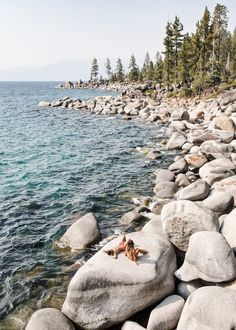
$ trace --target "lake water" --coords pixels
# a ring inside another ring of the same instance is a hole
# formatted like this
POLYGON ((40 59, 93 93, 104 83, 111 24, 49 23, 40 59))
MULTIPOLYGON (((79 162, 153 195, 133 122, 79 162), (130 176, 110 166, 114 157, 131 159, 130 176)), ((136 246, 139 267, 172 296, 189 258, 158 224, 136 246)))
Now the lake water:
POLYGON ((53 242, 58 239, 75 219, 88 212, 93 212, 98 219, 103 238, 124 231, 118 221, 122 214, 133 207, 132 196, 152 195, 152 183, 153 179, 150 175, 156 167, 164 165, 169 159, 164 159, 147 164, 147 159, 136 151, 134 147, 156 143, 162 138, 163 132, 155 125, 136 121, 125 121, 116 116, 107 116, 95 115, 83 110, 72 110, 51 108, 45 109, 36 106, 40 100, 56 100, 65 96, 89 99, 99 95, 115 95, 115 93, 90 90, 62 90, 53 88, 58 82, 1 82, 0 87, 0 321, 0 329, 23 329, 24 321, 34 310, 48 306, 60 307, 65 296, 68 283, 76 268, 96 250, 96 246, 80 253, 70 253, 53 248, 53 242))

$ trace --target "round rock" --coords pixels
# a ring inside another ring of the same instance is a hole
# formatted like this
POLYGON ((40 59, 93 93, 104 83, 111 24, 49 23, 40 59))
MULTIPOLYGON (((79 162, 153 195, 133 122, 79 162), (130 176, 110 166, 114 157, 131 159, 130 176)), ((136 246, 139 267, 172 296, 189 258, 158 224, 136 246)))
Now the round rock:
POLYGON ((216 232, 202 231, 194 234, 190 237, 188 250, 185 256, 184 263, 181 268, 176 271, 175 274, 180 280, 187 282, 197 279, 201 279, 205 281, 217 283, 229 281, 236 278, 236 260, 233 251, 222 234, 216 232))
POLYGON ((174 201, 164 206, 161 213, 161 218, 163 225, 163 229, 166 234, 172 243, 179 249, 183 251, 187 251, 188 247, 189 239, 191 235, 199 231, 219 231, 219 225, 218 221, 214 216, 213 212, 205 208, 201 207, 197 204, 191 201, 183 200, 178 201, 174 201))
POLYGON ((26 330, 75 330, 74 326, 72 323, 63 313, 56 309, 52 308, 47 308, 36 311, 33 315, 32 315, 26 327, 26 330))

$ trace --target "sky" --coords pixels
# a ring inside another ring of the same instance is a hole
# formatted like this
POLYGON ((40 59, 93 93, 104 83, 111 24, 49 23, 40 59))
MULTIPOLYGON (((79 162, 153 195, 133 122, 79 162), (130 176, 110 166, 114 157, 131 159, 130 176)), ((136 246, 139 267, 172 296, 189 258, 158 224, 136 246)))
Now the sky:
MULTIPOLYGON (((162 50, 162 43, 166 24, 168 20, 172 21, 176 15, 180 17, 186 32, 194 32, 196 21, 202 17, 206 5, 212 12, 218 1, 210 0, 171 0, 165 1, 151 0, 20 0, 0 0, 0 41, 1 45, 0 60, 0 70, 5 70, 12 67, 31 66, 40 65, 44 66, 67 60, 91 59, 95 57, 99 59, 122 57, 127 60, 133 52, 139 61, 144 58, 147 50, 153 58, 157 50, 162 50)), ((232 31, 236 25, 236 0, 221 0, 220 3, 226 5, 229 10, 229 29, 232 31)))

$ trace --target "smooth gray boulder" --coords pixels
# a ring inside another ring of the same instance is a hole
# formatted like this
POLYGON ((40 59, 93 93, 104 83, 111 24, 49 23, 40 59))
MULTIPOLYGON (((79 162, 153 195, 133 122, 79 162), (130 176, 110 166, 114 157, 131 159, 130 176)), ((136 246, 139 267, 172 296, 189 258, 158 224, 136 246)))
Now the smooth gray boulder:
POLYGON ((188 111, 184 109, 180 108, 176 110, 174 110, 171 114, 171 120, 176 121, 180 121, 184 120, 188 121, 190 117, 188 111))
POLYGON ((175 149, 179 149, 183 146, 186 141, 185 135, 183 133, 177 132, 173 132, 170 137, 166 145, 166 148, 169 150, 175 149))
POLYGON ((208 287, 203 287, 193 292, 189 297, 186 302, 179 321, 177 329, 178 330, 231 330, 236 328, 236 294, 231 290, 213 286, 206 286, 208 287))
POLYGON ((199 168, 204 165, 207 161, 207 159, 204 155, 200 154, 189 154, 185 156, 185 159, 190 167, 195 168, 199 168))
POLYGON ((137 323, 132 321, 128 321, 124 322, 124 323, 121 329, 122 330, 142 330, 146 329, 144 328, 137 323))
POLYGON ((232 209, 234 205, 234 199, 232 195, 225 191, 226 192, 221 191, 217 189, 213 189, 208 196, 208 197, 201 202, 204 207, 209 209, 213 211, 221 214, 230 212, 232 209))
POLYGON ((186 301, 190 294, 191 294, 196 290, 203 286, 203 284, 198 280, 193 280, 195 281, 185 282, 181 281, 177 283, 176 290, 177 294, 184 298, 186 301))
POLYGON ((215 182, 231 176, 235 176, 233 170, 235 170, 235 166, 231 160, 224 158, 219 158, 221 159, 216 159, 203 165, 200 169, 199 172, 199 176, 203 179, 210 185, 211 185, 215 182))
POLYGON ((75 330, 74 326, 70 320, 60 311, 54 308, 45 308, 37 311, 32 315, 27 325, 25 330, 75 330))
POLYGON ((169 198, 173 198, 177 188, 177 186, 175 182, 167 181, 162 181, 155 185, 154 190, 155 193, 157 198, 165 199, 169 198))
POLYGON ((182 158, 176 161, 172 164, 170 165, 168 169, 173 172, 177 174, 182 173, 183 173, 187 172, 188 168, 187 162, 186 162, 184 158, 182 158))
POLYGON ((179 187, 185 187, 189 185, 190 183, 189 179, 188 178, 185 174, 181 173, 177 175, 175 181, 175 182, 178 186, 179 187))
POLYGON ((201 152, 209 158, 209 157, 218 158, 230 157, 230 152, 232 152, 234 148, 229 144, 222 143, 218 141, 212 140, 208 141, 206 141, 201 144, 200 148, 201 152))
POLYGON ((200 179, 192 183, 186 187, 178 191, 177 195, 177 199, 181 200, 185 200, 198 201, 205 199, 208 196, 210 188, 208 184, 204 181, 200 179))
POLYGON ((100 230, 97 221, 92 213, 88 213, 79 219, 71 225, 57 243, 59 247, 65 248, 68 247, 74 250, 78 249, 82 249, 86 247, 99 241, 101 238, 100 230))
POLYGON ((234 209, 224 218, 220 231, 225 238, 232 249, 236 252, 236 209, 234 209))
POLYGON ((188 282, 197 279, 201 279, 210 282, 218 283, 232 280, 236 278, 236 260, 233 251, 222 234, 215 232, 204 231, 200 232, 197 232, 190 237, 188 250, 185 256, 184 264, 175 273, 176 277, 183 281, 188 282))
POLYGON ((146 155, 146 157, 151 159, 154 160, 162 158, 162 153, 158 150, 152 149, 154 150, 150 150, 146 155))
POLYGON ((147 330, 172 330, 177 324, 181 315, 185 302, 185 301, 181 296, 175 295, 171 295, 165 299, 157 306, 153 309, 150 315, 147 327, 147 330))
POLYGON ((229 104, 230 103, 234 103, 232 102, 236 101, 236 89, 235 89, 228 91, 223 94, 222 93, 221 100, 221 105, 223 105, 224 106, 229 104))
POLYGON ((188 247, 189 239, 191 235, 199 231, 219 231, 219 225, 218 221, 214 216, 213 212, 205 208, 199 206, 198 204, 191 201, 183 200, 178 201, 174 201, 163 206, 161 214, 161 218, 163 226, 163 230, 169 238, 172 243, 179 249, 183 251, 187 251, 188 247))
POLYGON ((40 101, 38 104, 39 107, 50 107, 51 105, 51 103, 47 101, 40 101))
POLYGON ((168 170, 164 169, 160 169, 155 172, 156 174, 156 178, 155 182, 158 183, 164 181, 174 181, 175 177, 175 174, 172 172, 168 170))
POLYGON ((135 242, 135 246, 140 247, 148 251, 148 253, 138 258, 139 265, 137 265, 126 257, 124 253, 118 254, 118 259, 114 259, 102 251, 116 247, 121 239, 121 237, 110 242, 106 246, 87 261, 87 263, 78 270, 72 279, 69 285, 67 295, 62 310, 74 323, 83 328, 89 330, 104 329, 128 319, 132 315, 158 302, 167 296, 173 293, 175 287, 175 283, 173 274, 176 268, 176 257, 173 247, 166 237, 162 234, 142 232, 136 232, 127 235, 127 239, 131 239, 135 242))
POLYGON ((234 203, 236 206, 236 175, 229 177, 222 180, 214 183, 212 187, 214 189, 220 190, 221 191, 226 192, 232 195, 234 199, 234 203))
POLYGON ((129 212, 128 212, 123 215, 120 220, 120 223, 124 225, 127 225, 142 222, 146 220, 146 219, 143 215, 138 212, 134 210, 129 212))
POLYGON ((233 120, 225 115, 221 115, 223 116, 215 117, 213 122, 214 122, 215 127, 219 129, 228 131, 235 132, 235 125, 233 120))

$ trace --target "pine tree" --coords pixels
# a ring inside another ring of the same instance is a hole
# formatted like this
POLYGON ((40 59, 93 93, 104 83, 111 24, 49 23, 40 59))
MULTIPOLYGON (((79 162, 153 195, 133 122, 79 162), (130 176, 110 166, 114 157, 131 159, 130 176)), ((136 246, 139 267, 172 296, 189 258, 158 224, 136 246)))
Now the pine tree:
POLYGON ((150 67, 150 57, 148 52, 147 52, 145 57, 143 66, 142 71, 142 73, 144 80, 148 80, 149 78, 148 79, 148 74, 150 67))
POLYGON ((174 64, 175 66, 174 57, 174 52, 173 35, 173 31, 172 24, 168 21, 166 28, 166 36, 164 40, 164 45, 165 49, 163 53, 165 55, 163 71, 163 78, 164 82, 167 86, 167 90, 169 91, 170 90, 170 86, 173 81, 174 73, 174 64))
POLYGON ((98 77, 99 70, 98 63, 97 59, 95 57, 92 62, 91 71, 91 75, 90 77, 91 81, 97 81, 98 77))
POLYGON ((138 81, 139 75, 139 71, 138 67, 136 63, 136 59, 135 58, 133 53, 130 59, 129 67, 127 68, 129 68, 128 79, 133 82, 136 81, 138 81))
POLYGON ((225 54, 225 48, 224 50, 225 45, 228 41, 228 33, 227 29, 228 23, 228 18, 227 14, 228 12, 227 7, 223 5, 217 4, 215 8, 212 20, 213 43, 212 56, 212 75, 216 76, 220 79, 224 70, 227 60, 228 54, 225 54))
POLYGON ((123 82, 125 77, 123 66, 122 62, 120 58, 118 58, 116 66, 116 80, 120 82, 123 82))
POLYGON ((210 25, 210 13, 207 7, 206 6, 205 11, 202 19, 200 22, 197 27, 197 32, 199 36, 199 44, 200 42, 199 48, 200 52, 199 53, 199 61, 198 66, 200 73, 202 76, 206 75, 210 67, 210 57, 212 50, 212 33, 210 25))
POLYGON ((107 58, 105 63, 106 73, 109 81, 111 79, 112 73, 111 62, 109 58, 107 58))
POLYGON ((188 33, 184 38, 181 50, 179 54, 178 78, 178 79, 182 84, 185 87, 190 87, 192 78, 192 71, 193 53, 193 49, 192 38, 191 38, 188 33))
POLYGON ((156 54, 154 68, 154 79, 157 83, 161 83, 163 79, 163 60, 161 55, 160 52, 157 52, 156 54))
POLYGON ((174 77, 175 83, 177 83, 178 73, 179 60, 179 56, 183 40, 184 35, 182 33, 183 29, 183 25, 180 21, 180 20, 176 15, 175 18, 173 25, 172 23, 172 31, 173 47, 174 55, 173 53, 174 59, 174 77))
POLYGON ((231 42, 230 57, 230 73, 231 77, 235 79, 236 77, 236 28, 235 28, 232 34, 231 38, 231 42))

